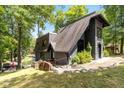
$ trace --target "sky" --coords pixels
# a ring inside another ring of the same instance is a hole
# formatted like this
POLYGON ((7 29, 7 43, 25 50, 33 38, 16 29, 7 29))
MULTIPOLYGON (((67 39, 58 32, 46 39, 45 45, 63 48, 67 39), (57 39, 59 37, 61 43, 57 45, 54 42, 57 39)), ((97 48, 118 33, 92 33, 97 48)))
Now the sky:
MULTIPOLYGON (((101 8, 101 6, 97 5, 88 5, 86 6, 89 10, 89 13, 100 10, 101 8)), ((46 28, 47 29, 41 31, 44 33, 53 32, 54 30, 54 26, 48 23, 47 22, 45 26, 46 28)), ((35 27, 35 31, 33 32, 32 33, 33 37, 37 38, 37 27, 35 27)), ((68 10, 70 6, 65 6, 63 10, 66 11, 68 10)), ((55 6, 58 8, 61 8, 59 7, 55 6)))

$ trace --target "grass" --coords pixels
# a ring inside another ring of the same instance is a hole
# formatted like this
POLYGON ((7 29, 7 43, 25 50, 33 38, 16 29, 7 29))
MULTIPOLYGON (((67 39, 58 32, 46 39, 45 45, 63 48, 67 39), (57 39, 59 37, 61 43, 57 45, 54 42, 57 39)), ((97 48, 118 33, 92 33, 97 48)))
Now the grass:
POLYGON ((24 57, 23 61, 22 59, 23 65, 30 65, 32 62, 32 56, 30 55, 26 55, 28 56, 24 57))
POLYGON ((88 88, 90 87, 94 88, 99 87, 97 88, 110 87, 124 87, 124 66, 120 66, 115 68, 110 68, 106 70, 98 71, 94 72, 78 73, 66 73, 59 75, 49 72, 47 72, 36 70, 32 68, 29 68, 17 71, 18 72, 0 74, 0 87, 12 87, 33 88, 38 88, 43 87, 48 88, 54 87, 54 88, 58 87, 63 88, 79 88, 83 87, 88 88))
POLYGON ((20 87, 25 83, 27 83, 25 81, 30 77, 31 80, 31 76, 35 74, 41 75, 45 73, 44 71, 34 70, 36 69, 30 68, 26 68, 28 69, 19 70, 16 72, 10 72, 0 73, 0 87, 20 87), (19 84, 17 84, 18 81, 19 84))

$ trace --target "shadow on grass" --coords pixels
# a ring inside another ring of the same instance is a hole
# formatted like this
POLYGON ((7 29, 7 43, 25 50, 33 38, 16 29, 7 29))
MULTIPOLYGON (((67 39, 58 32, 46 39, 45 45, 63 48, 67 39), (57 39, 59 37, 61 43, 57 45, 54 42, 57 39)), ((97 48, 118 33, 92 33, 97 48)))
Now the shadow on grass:
POLYGON ((0 84, 1 85, 3 83, 3 87, 18 87, 29 88, 27 87, 32 88, 36 88, 43 87, 47 88, 62 87, 60 88, 64 87, 62 88, 66 87, 64 88, 71 87, 89 87, 85 85, 87 85, 87 81, 83 81, 81 78, 80 80, 76 77, 78 76, 73 76, 72 78, 72 74, 68 73, 67 75, 67 73, 59 75, 51 73, 46 73, 42 75, 37 74, 29 75, 31 76, 24 75, 19 77, 13 78, 10 80, 4 81, 1 83, 0 84), (79 83, 81 84, 77 84, 77 83, 81 82, 79 83), (77 81, 78 79, 78 82, 77 81), (82 82, 84 83, 81 83, 82 82))
POLYGON ((41 75, 36 73, 31 75, 24 75, 14 78, 11 79, 6 81, 0 82, 0 86, 3 87, 14 87, 31 88, 44 88, 42 87, 49 88, 92 88, 90 87, 94 88, 99 87, 99 88, 106 87, 124 87, 124 67, 118 67, 120 68, 116 68, 100 71, 95 72, 79 73, 65 73, 60 75, 48 72, 41 75))
POLYGON ((17 71, 9 72, 0 72, 0 76, 4 76, 7 75, 18 72, 19 71, 21 70, 15 70, 17 71))

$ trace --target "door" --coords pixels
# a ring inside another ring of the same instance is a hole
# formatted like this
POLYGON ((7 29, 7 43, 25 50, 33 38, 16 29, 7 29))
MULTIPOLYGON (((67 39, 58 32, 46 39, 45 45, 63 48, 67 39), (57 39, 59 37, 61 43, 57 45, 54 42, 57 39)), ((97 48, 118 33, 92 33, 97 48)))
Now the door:
POLYGON ((101 58, 101 52, 102 54, 101 49, 101 44, 98 44, 98 58, 101 58))
POLYGON ((78 48, 78 52, 80 52, 84 50, 85 49, 84 44, 84 40, 79 40, 77 44, 78 48))

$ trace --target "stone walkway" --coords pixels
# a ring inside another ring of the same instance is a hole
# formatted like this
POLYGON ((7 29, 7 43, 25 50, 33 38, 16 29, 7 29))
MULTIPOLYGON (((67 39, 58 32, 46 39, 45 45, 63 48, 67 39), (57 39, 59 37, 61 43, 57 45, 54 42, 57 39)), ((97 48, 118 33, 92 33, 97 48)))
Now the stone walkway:
POLYGON ((88 70, 91 69, 97 69, 101 68, 114 67, 119 65, 120 64, 124 64, 124 57, 104 57, 104 58, 96 60, 94 60, 90 63, 79 65, 76 67, 83 67, 83 68, 88 70))
POLYGON ((63 73, 64 72, 75 72, 79 73, 81 70, 81 72, 94 71, 100 69, 105 69, 115 67, 121 64, 124 64, 124 56, 119 56, 121 57, 105 57, 101 59, 95 60, 92 61, 92 62, 84 64, 73 66, 59 66, 53 69, 53 70, 59 74, 63 73))

